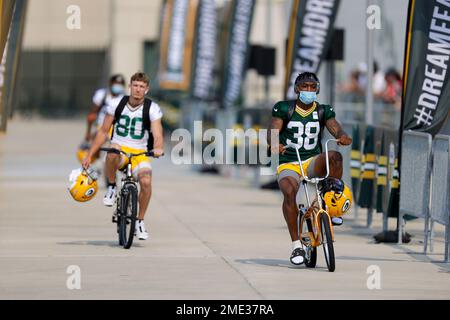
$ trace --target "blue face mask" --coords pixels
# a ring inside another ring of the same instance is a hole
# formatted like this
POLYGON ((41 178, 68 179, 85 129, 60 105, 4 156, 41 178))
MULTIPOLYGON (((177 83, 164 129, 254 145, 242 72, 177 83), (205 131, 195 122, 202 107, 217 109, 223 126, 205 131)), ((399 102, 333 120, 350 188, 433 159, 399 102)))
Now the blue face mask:
POLYGON ((316 100, 317 96, 316 92, 306 91, 300 91, 299 95, 298 96, 301 102, 307 105, 311 104, 316 100))
POLYGON ((124 91, 124 87, 122 85, 118 84, 113 84, 111 88, 111 92, 116 95, 122 94, 124 91))

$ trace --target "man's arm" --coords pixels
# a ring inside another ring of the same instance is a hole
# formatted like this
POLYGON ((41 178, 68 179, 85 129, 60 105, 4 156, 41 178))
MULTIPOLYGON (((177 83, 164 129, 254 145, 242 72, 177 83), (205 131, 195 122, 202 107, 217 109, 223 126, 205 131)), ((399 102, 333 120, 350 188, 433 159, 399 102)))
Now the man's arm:
POLYGON ((97 134, 93 143, 92 144, 91 148, 89 150, 87 155, 82 164, 84 168, 86 168, 90 165, 92 156, 96 153, 103 144, 109 132, 114 120, 114 116, 107 114, 105 117, 103 124, 101 128, 97 134))
POLYGON ((326 121, 326 126, 328 130, 331 134, 334 137, 338 140, 338 144, 344 145, 348 145, 352 143, 352 138, 346 134, 346 133, 342 128, 335 118, 330 119, 326 121))
POLYGON ((85 140, 87 141, 91 140, 90 134, 91 132, 92 125, 95 121, 97 119, 97 115, 101 107, 95 104, 93 104, 88 115, 87 116, 87 128, 85 136, 85 140))
POLYGON ((154 140, 154 148, 153 150, 155 154, 155 156, 161 156, 163 152, 164 148, 163 130, 161 118, 150 122, 152 123, 151 124, 151 129, 154 140))
POLYGON ((278 130, 278 135, 281 130, 283 126, 283 119, 275 117, 272 117, 270 127, 267 133, 267 140, 268 146, 270 146, 271 151, 277 153, 284 153, 286 147, 280 144, 279 143, 279 147, 278 150, 274 150, 275 142, 271 142, 271 134, 272 130, 278 130))

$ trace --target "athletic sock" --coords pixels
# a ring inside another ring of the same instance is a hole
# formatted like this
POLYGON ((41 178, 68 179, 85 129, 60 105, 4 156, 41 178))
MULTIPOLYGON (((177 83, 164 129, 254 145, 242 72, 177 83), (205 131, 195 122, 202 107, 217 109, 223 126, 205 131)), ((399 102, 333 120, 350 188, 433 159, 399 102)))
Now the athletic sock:
POLYGON ((292 242, 292 246, 293 250, 298 249, 296 248, 301 248, 301 244, 300 240, 297 240, 292 242))
POLYGON ((116 188, 116 183, 114 183, 116 182, 112 183, 108 181, 107 184, 108 187, 116 188))

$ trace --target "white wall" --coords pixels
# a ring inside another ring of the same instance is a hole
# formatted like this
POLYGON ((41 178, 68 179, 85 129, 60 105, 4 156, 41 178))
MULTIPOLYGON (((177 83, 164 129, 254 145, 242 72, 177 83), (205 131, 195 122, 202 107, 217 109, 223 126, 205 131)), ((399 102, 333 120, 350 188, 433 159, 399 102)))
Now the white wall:
POLYGON ((115 0, 113 30, 112 59, 112 73, 120 72, 129 77, 136 72, 143 69, 143 42, 146 40, 157 40, 159 31, 160 9, 162 2, 161 0, 115 0))
POLYGON ((106 47, 109 39, 108 8, 109 0, 97 0, 93 1, 85 0, 29 0, 28 5, 23 45, 25 50, 41 50, 45 48, 58 50, 63 49, 101 49, 106 47), (67 9, 71 5, 75 5, 79 6, 81 15, 81 29, 69 30, 66 25, 66 21, 71 15, 66 13, 67 9))

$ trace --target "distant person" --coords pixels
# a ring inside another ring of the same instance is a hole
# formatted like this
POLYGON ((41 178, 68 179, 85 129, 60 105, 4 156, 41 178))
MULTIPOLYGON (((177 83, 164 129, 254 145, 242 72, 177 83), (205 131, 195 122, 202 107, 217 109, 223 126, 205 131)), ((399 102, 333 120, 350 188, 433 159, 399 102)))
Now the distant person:
POLYGON ((386 73, 385 77, 386 83, 386 88, 382 96, 384 102, 386 103, 393 104, 396 110, 400 111, 401 107, 402 89, 402 79, 399 73, 394 69, 389 69, 386 73))
MULTIPOLYGON (((385 77, 383 71, 379 69, 378 64, 375 60, 373 66, 372 90, 374 98, 380 100, 386 87, 385 77)), ((361 87, 366 93, 367 89, 367 65, 365 62, 361 62, 358 66, 358 70, 360 75, 358 81, 360 89, 361 87)))
POLYGON ((107 108, 112 105, 117 106, 123 96, 125 92, 125 86, 126 84, 125 79, 121 74, 117 74, 110 77, 108 87, 96 90, 96 91, 92 99, 93 104, 87 117, 87 128, 85 136, 85 141, 90 142, 95 139, 95 135, 98 129, 102 126, 106 113, 107 108), (94 121, 95 125, 94 132, 91 132, 94 121))
MULTIPOLYGON (((79 146, 77 152, 77 157, 80 162, 81 163, 85 157, 90 146, 102 124, 105 117, 106 110, 110 105, 117 106, 125 92, 125 79, 121 74, 117 74, 110 77, 108 87, 96 90, 92 99, 93 104, 86 118, 87 122, 87 127, 83 141, 79 146)), ((92 158, 93 162, 100 157, 98 151, 92 158)), ((104 142, 109 138, 107 137, 104 142)))
MULTIPOLYGON (((305 262, 305 252, 302 248, 297 225, 298 209, 296 198, 302 176, 299 166, 296 150, 285 146, 290 143, 298 145, 304 171, 308 177, 322 177, 326 175, 326 155, 322 151, 321 133, 326 127, 333 137, 337 139, 339 145, 348 145, 352 144, 352 139, 342 128, 335 118, 335 113, 332 106, 325 104, 320 104, 317 100, 317 95, 320 90, 320 82, 315 73, 305 72, 298 75, 295 81, 294 89, 297 96, 296 100, 277 102, 273 108, 271 125, 267 139, 272 152, 279 155, 279 165, 277 169, 277 179, 284 198, 282 209, 288 228, 292 242, 292 253, 290 259, 292 264, 299 265, 305 262), (279 147, 277 151, 271 142, 270 130, 279 130, 279 147)), ((351 200, 344 207, 341 202, 351 198, 351 192, 341 179, 343 172, 343 157, 338 151, 329 151, 329 178, 321 184, 321 193, 331 192, 335 195, 340 194, 339 199, 334 202, 338 212, 331 220, 334 225, 340 225, 344 222, 341 216, 350 208, 351 200)), ((327 207, 331 208, 332 204, 325 201, 327 207)))
POLYGON ((374 71, 373 78, 373 86, 372 84, 374 98, 379 100, 382 99, 383 94, 386 88, 385 74, 384 73, 381 69, 380 70, 378 64, 375 60, 373 66, 373 73, 374 71))
POLYGON ((365 93, 364 88, 361 88, 359 83, 360 71, 358 70, 355 70, 351 71, 350 76, 348 81, 340 85, 338 89, 340 93, 344 94, 346 102, 356 102, 361 101, 364 94, 365 93))
MULTIPOLYGON (((86 157, 81 164, 87 169, 91 163, 93 156, 98 152, 112 128, 113 134, 110 147, 130 153, 139 153, 153 150, 155 158, 163 155, 163 143, 162 112, 158 104, 145 97, 149 90, 149 78, 145 73, 139 72, 130 77, 130 96, 124 96, 117 105, 109 105, 106 110, 106 114, 102 126, 98 132, 86 157), (154 142, 152 150, 147 150, 151 134, 154 142), (149 121, 150 128, 146 129, 143 124, 149 121), (148 113, 148 120, 144 121, 144 115, 148 113)), ((132 159, 132 174, 139 180, 140 189, 139 194, 138 219, 136 223, 136 236, 141 240, 145 240, 149 237, 144 223, 144 217, 150 201, 152 189, 151 185, 152 169, 150 160, 147 156, 143 155, 132 159)), ((105 169, 108 185, 107 192, 103 199, 104 206, 114 206, 117 191, 116 182, 116 171, 126 166, 128 159, 122 155, 108 153, 106 158, 105 169)))

